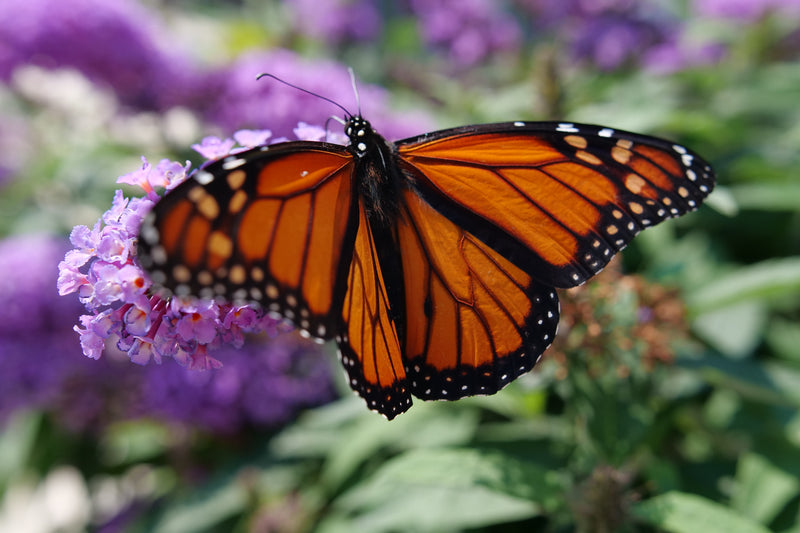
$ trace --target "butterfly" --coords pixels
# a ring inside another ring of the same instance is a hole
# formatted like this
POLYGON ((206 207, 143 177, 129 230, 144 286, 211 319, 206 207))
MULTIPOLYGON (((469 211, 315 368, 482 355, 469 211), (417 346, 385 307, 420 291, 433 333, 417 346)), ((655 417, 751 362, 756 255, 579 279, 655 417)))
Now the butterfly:
POLYGON ((296 141, 258 147, 208 163, 161 199, 143 221, 138 240, 138 259, 155 284, 182 296, 253 302, 292 321, 306 335, 321 341, 335 339, 350 385, 372 409, 391 419, 410 408, 413 396, 426 400, 493 394, 534 366, 555 337, 559 318, 558 288, 578 286, 600 271, 640 230, 696 209, 715 186, 711 167, 688 148, 660 139, 605 127, 563 122, 513 122, 464 126, 388 143, 360 114, 346 114, 347 147, 326 142, 296 141))

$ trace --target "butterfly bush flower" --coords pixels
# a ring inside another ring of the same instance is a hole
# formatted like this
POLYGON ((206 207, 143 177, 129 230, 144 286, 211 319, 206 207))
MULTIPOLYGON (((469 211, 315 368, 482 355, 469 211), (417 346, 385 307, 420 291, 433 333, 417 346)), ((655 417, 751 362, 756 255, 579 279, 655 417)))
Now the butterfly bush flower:
POLYGON ((65 360, 70 357, 83 361, 70 327, 82 310, 77 300, 57 296, 52 289, 55 267, 67 248, 67 243, 61 239, 44 235, 11 236, 0 241, 0 294, 3 300, 0 310, 0 362, 4 370, 0 373, 0 422, 19 408, 35 408, 50 404, 56 399, 61 378, 67 371, 65 360))
MULTIPOLYGON (((144 365, 151 361, 160 363, 166 356, 191 369, 219 368, 222 364, 208 352, 225 345, 242 346, 246 334, 264 332, 273 334, 287 327, 279 320, 272 318, 260 310, 209 300, 186 301, 176 298, 167 299, 150 291, 151 283, 134 259, 139 227, 144 216, 159 198, 156 189, 170 190, 186 179, 191 165, 164 160, 154 165, 143 158, 141 168, 118 178, 119 183, 137 186, 145 192, 143 197, 127 198, 120 190, 116 191, 111 207, 92 227, 76 226, 69 237, 73 247, 59 264, 58 289, 61 295, 77 293, 79 299, 89 313, 81 316, 75 328, 85 355, 94 359, 100 358, 108 342, 115 338, 117 349, 124 351, 133 362, 144 365)), ((235 136, 239 143, 250 143, 237 147, 234 140, 209 137, 193 148, 208 158, 217 158, 267 141, 271 135, 268 131, 247 130, 238 132, 235 136)), ((317 136, 321 130, 302 124, 295 130, 304 140, 306 135, 317 136)))
POLYGON ((784 17, 800 17, 800 2, 794 0, 694 0, 694 9, 699 15, 709 17, 728 18, 748 22, 752 22, 761 18, 767 13, 772 12, 784 17))
POLYGON ((92 81, 112 88, 122 103, 141 109, 162 110, 194 98, 194 90, 202 85, 195 82, 198 74, 188 55, 178 51, 177 43, 171 42, 157 15, 133 0, 116 0, 112 2, 101 0, 27 0, 23 2, 0 1, 0 79, 8 81, 18 67, 33 64, 49 69, 62 68, 74 68, 92 81))
POLYGON ((521 40, 521 30, 514 17, 500 8, 501 3, 488 0, 410 0, 410 8, 418 19, 422 36, 429 46, 442 50, 455 66, 466 67, 471 66, 497 52, 518 50, 521 40))
POLYGON ((381 30, 382 22, 379 11, 374 0, 289 0, 285 3, 289 9, 295 28, 303 34, 311 38, 333 45, 348 41, 365 41, 375 38, 381 30))
POLYGON ((565 42, 574 57, 588 61, 603 70, 612 70, 641 61, 647 64, 665 56, 662 47, 668 44, 674 47, 677 43, 681 28, 679 21, 656 3, 627 0, 605 0, 601 2, 589 0, 518 0, 522 8, 530 13, 533 33, 554 34, 559 41, 565 42), (659 55, 648 56, 653 49, 659 49, 659 55))
MULTIPOLYGON (((358 111, 349 75, 341 64, 331 61, 312 61, 300 58, 296 53, 280 49, 267 52, 256 52, 242 55, 226 68, 220 69, 209 75, 208 83, 215 88, 210 92, 215 94, 205 113, 206 120, 219 126, 226 131, 254 127, 268 123, 275 137, 290 137, 299 121, 304 120, 309 122, 320 116, 342 115, 342 111, 320 98, 287 86, 275 80, 266 78, 254 81, 258 74, 266 72, 339 103, 354 113, 358 111)), ((370 122, 389 139, 398 139, 433 129, 430 117, 420 112, 389 112, 388 95, 385 89, 373 85, 359 84, 360 105, 364 115, 370 117, 370 122)))
POLYGON ((188 372, 174 364, 166 368, 148 367, 143 369, 144 379, 140 401, 141 414, 169 420, 220 432, 230 433, 247 426, 275 426, 291 418, 298 409, 318 405, 334 399, 335 395, 330 366, 316 345, 310 346, 290 333, 264 343, 252 337, 240 350, 231 345, 220 348, 216 353, 226 360, 225 367, 214 372, 188 372))
MULTIPOLYGON (((57 265, 69 247, 67 239, 42 235, 22 235, 0 239, 0 293, 3 297, 0 318, 0 425, 18 410, 35 409, 50 413, 59 424, 73 431, 97 431, 111 423, 124 419, 147 417, 208 431, 231 433, 250 427, 273 427, 288 421, 299 409, 321 404, 335 398, 329 361, 323 357, 319 346, 302 342, 293 334, 269 338, 263 336, 249 337, 242 350, 237 350, 248 331, 255 329, 260 318, 255 310, 248 308, 233 309, 221 320, 232 337, 240 340, 222 347, 216 352, 227 361, 225 367, 213 372, 193 372, 176 365, 138 367, 130 365, 123 354, 110 345, 100 362, 82 357, 72 326, 85 309, 75 297, 58 296, 52 287, 57 265)), ((133 335, 143 334, 151 317, 134 306, 127 313, 143 319, 142 323, 125 325, 133 335)), ((92 348, 99 354, 104 348, 103 338, 98 335, 92 348)), ((111 312, 97 323, 107 322, 100 330, 109 328, 111 312)), ((91 327, 91 315, 84 315, 84 327, 91 327)))

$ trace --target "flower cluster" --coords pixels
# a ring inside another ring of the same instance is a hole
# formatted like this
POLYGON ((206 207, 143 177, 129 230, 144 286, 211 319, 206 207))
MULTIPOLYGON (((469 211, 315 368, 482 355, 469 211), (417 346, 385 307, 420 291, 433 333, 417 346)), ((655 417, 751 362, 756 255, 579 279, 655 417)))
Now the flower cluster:
POLYGON ((138 108, 162 110, 185 101, 194 88, 201 85, 196 83, 197 72, 188 55, 179 53, 177 44, 164 37, 169 35, 155 14, 134 0, 118 0, 110 3, 102 0, 32 0, 24 3, 0 2, 0 79, 8 81, 18 67, 33 64, 47 68, 71 68, 79 71, 95 83, 113 88, 122 103, 138 108))
POLYGON ((303 34, 312 35, 316 38, 330 44, 338 44, 345 41, 367 41, 374 38, 380 32, 382 25, 382 20, 375 0, 289 0, 285 3, 290 9, 294 27, 303 34))
MULTIPOLYGON (((299 121, 311 122, 331 115, 336 109, 329 102, 267 78, 257 82, 253 80, 257 73, 267 72, 313 93, 322 95, 355 112, 356 103, 351 80, 347 71, 340 63, 327 60, 310 61, 293 52, 278 49, 267 52, 251 52, 238 57, 227 66, 209 76, 215 98, 208 105, 204 114, 207 121, 218 125, 226 131, 244 128, 256 128, 267 123, 276 136, 289 136, 299 121)), ((426 114, 414 111, 402 113, 389 111, 387 90, 374 85, 358 84, 360 110, 387 139, 397 139, 432 130, 432 122, 426 114)))
MULTIPOLYGON (((186 301, 176 298, 167 299, 149 293, 151 282, 134 260, 138 230, 143 217, 159 197, 155 188, 170 190, 186 179, 190 165, 164 160, 154 166, 143 158, 142 168, 119 178, 117 182, 137 186, 146 192, 142 198, 126 198, 120 189, 115 194, 112 206, 93 227, 76 226, 69 237, 73 247, 59 265, 58 290, 63 295, 76 292, 89 313, 80 316, 80 326, 76 326, 84 354, 96 360, 100 357, 109 338, 116 338, 116 346, 137 364, 147 364, 151 359, 160 363, 163 357, 172 357, 182 365, 192 369, 218 368, 222 364, 208 352, 223 345, 242 346, 245 334, 263 332, 274 333, 283 327, 282 322, 254 308, 207 300, 186 301)), ((266 131, 243 131, 236 133, 235 140, 210 137, 194 148, 205 157, 219 157, 266 141, 271 134, 266 131), (235 148, 236 142, 253 143, 235 148)), ((302 125, 296 130, 299 135, 317 137, 321 135, 320 129, 302 125)))
POLYGON ((266 335, 249 335, 243 349, 225 346, 214 352, 226 361, 225 366, 213 372, 194 372, 175 364, 143 367, 131 365, 123 354, 110 345, 103 359, 95 361, 82 356, 72 326, 84 309, 77 298, 57 295, 52 286, 57 264, 69 249, 65 238, 36 234, 10 237, 0 241, 0 291, 5 301, 0 308, 0 357, 4 370, 0 375, 0 427, 13 413, 26 409, 36 409, 51 413, 60 425, 74 431, 96 431, 122 419, 147 417, 216 432, 233 433, 247 427, 273 427, 289 420, 299 409, 321 404, 335 397, 329 361, 322 352, 321 346, 303 341, 292 333, 270 338, 266 335))
POLYGON ((52 403, 56 399, 59 381, 66 372, 65 359, 83 360, 70 327, 81 311, 81 305, 74 299, 57 297, 52 289, 55 266, 66 250, 66 244, 62 239, 43 235, 20 235, 0 240, 0 294, 4 298, 0 310, 0 360, 4 368, 0 375, 0 422, 19 408, 35 408, 52 403))
POLYGON ((701 16, 736 19, 747 22, 753 22, 771 12, 781 16, 795 18, 800 16, 800 4, 795 0, 762 0, 758 1, 748 0, 695 0, 693 9, 701 16))
POLYGON ((521 30, 513 16, 499 7, 500 3, 487 0, 410 0, 410 8, 419 21, 420 31, 427 44, 434 48, 446 51, 447 58, 457 66, 471 66, 498 52, 518 50, 521 40, 521 30))
POLYGON ((641 276, 621 274, 619 259, 615 259, 595 278, 595 282, 561 292, 561 321, 559 325, 559 334, 546 354, 547 358, 557 363, 557 376, 564 379, 575 365, 585 365, 590 374, 598 374, 608 367, 614 368, 618 377, 625 379, 633 367, 650 371, 673 362, 675 343, 689 339, 684 306, 675 290, 644 280, 641 276), (579 350, 585 357, 570 356, 579 350))

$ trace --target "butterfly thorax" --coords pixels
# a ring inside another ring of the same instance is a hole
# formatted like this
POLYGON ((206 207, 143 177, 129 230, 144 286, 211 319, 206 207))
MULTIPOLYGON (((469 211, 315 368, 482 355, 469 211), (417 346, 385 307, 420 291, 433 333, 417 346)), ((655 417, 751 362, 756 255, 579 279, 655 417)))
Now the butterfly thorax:
POLYGON ((396 157, 394 146, 373 130, 369 122, 358 115, 350 118, 345 128, 345 132, 350 140, 349 148, 356 159, 356 167, 355 175, 358 182, 357 186, 369 218, 373 224, 388 227, 396 220, 398 209, 397 199, 398 195, 397 188, 403 181, 393 161, 396 157))

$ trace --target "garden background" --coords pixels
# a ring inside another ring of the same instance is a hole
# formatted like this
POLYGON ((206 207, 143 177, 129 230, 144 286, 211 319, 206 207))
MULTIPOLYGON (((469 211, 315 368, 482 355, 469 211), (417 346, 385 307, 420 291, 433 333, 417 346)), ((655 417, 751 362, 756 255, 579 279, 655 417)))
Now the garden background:
POLYGON ((800 21, 798 0, 562 0, 306 0, 268 1, 0 0, 0 530, 33 532, 116 531, 192 532, 415 531, 549 531, 800 532, 800 21), (699 211, 642 233, 614 264, 585 286, 561 293, 563 314, 558 339, 538 368, 494 396, 416 405, 391 423, 371 412, 348 389, 332 345, 316 346, 278 329, 213 353, 223 368, 192 372, 171 359, 136 365, 110 341, 100 359, 86 358, 74 327, 85 312, 75 293, 59 297, 56 282, 73 225, 93 226, 121 186, 127 196, 142 195, 115 179, 162 160, 202 162, 191 146, 211 134, 225 139, 241 128, 270 129, 274 138, 296 138, 298 122, 324 127, 335 106, 255 75, 266 71, 353 109, 356 105, 346 67, 357 72, 363 113, 389 139, 462 124, 512 120, 564 120, 599 124, 666 137, 700 152, 716 169, 719 186, 699 211))

